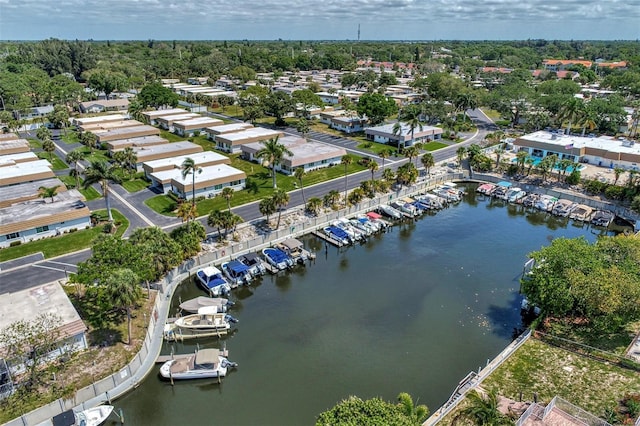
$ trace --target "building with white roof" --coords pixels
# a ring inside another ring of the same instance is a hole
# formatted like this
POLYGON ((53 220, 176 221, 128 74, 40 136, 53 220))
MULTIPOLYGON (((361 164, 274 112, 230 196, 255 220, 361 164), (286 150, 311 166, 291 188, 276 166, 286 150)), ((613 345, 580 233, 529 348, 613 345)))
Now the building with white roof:
POLYGON ((140 125, 136 126, 115 128, 107 130, 95 131, 92 133, 96 134, 98 142, 102 143, 122 139, 127 139, 154 135, 158 136, 160 134, 160 130, 150 125, 140 125))
POLYGON ((143 124, 139 121, 135 120, 126 119, 124 120, 114 121, 95 123, 90 123, 77 126, 78 130, 82 132, 97 132, 103 130, 107 130, 124 127, 128 127, 139 126, 143 124))
POLYGON ((34 161, 38 161, 39 157, 33 152, 29 151, 30 152, 24 152, 12 154, 4 155, 0 155, 0 167, 11 166, 20 163, 34 161))
POLYGON ((40 188, 43 187, 47 188, 58 187, 56 192, 60 193, 67 190, 67 188, 59 178, 55 177, 36 181, 28 182, 5 186, 0 186, 0 208, 6 207, 17 203, 40 198, 40 188))
POLYGON ((147 111, 142 112, 143 118, 144 116, 146 122, 151 125, 156 125, 156 119, 159 117, 175 115, 182 114, 186 113, 187 111, 181 108, 173 108, 169 109, 166 109, 147 111))
POLYGON ((173 126, 174 122, 179 121, 186 120, 198 117, 201 117, 201 115, 193 112, 188 112, 183 110, 183 113, 179 114, 173 114, 166 116, 161 116, 155 117, 155 124, 163 129, 168 131, 173 132, 174 128, 173 126))
POLYGON ((253 128, 254 126, 248 123, 241 122, 243 123, 233 123, 210 127, 204 129, 204 131, 207 135, 208 139, 215 142, 216 140, 216 136, 218 135, 237 132, 253 128))
MULTIPOLYGON (((292 174, 296 168, 302 168, 306 171, 310 171, 334 165, 340 164, 343 156, 347 154, 346 149, 336 146, 312 141, 308 142, 303 138, 292 136, 286 136, 279 139, 278 142, 286 147, 293 155, 284 157, 280 164, 276 167, 276 171, 280 171, 286 174, 292 174)), ((242 157, 250 161, 261 161, 255 155, 264 148, 264 144, 260 142, 255 142, 246 145, 242 145, 242 157)))
POLYGON ((282 132, 270 129, 259 127, 253 127, 242 131, 217 135, 215 140, 217 149, 227 152, 233 153, 241 151, 241 146, 250 143, 262 141, 282 136, 282 132))
POLYGON ((640 170, 640 144, 629 140, 602 136, 598 137, 586 137, 567 135, 557 132, 540 131, 518 137, 513 143, 518 150, 526 150, 532 157, 542 158, 548 155, 555 154, 561 159, 568 159, 572 161, 586 163, 609 168, 620 168, 630 170, 640 170))
POLYGON ((191 119, 180 121, 175 121, 173 124, 174 132, 181 136, 188 137, 192 136, 196 133, 202 132, 208 127, 216 126, 224 124, 223 120, 207 117, 196 117, 191 119))
POLYGON ((142 164, 151 161, 180 156, 195 154, 203 151, 201 146, 188 141, 182 141, 165 144, 139 147, 132 147, 137 156, 137 170, 142 172, 142 164))
POLYGON ((29 161, 3 167, 0 167, 0 186, 7 186, 21 183, 38 181, 55 177, 51 164, 46 160, 38 160, 36 161, 29 161))
POLYGON ((106 111, 126 111, 129 106, 129 99, 110 99, 108 100, 98 100, 82 102, 79 103, 79 108, 82 113, 98 113, 106 111))
POLYGON ((184 161, 188 158, 192 159, 197 166, 204 167, 222 164, 230 164, 231 160, 227 157, 218 153, 210 151, 203 151, 203 152, 192 154, 166 158, 165 159, 155 160, 143 163, 142 166, 146 176, 151 180, 151 185, 160 189, 165 193, 171 189, 171 180, 173 173, 163 173, 161 172, 180 170, 184 161))
POLYGON ((72 124, 76 126, 88 125, 91 124, 104 123, 112 121, 120 121, 124 120, 128 118, 128 114, 110 114, 106 115, 91 117, 77 117, 72 119, 72 124))
POLYGON ((246 173, 227 164, 218 164, 218 165, 203 167, 201 173, 189 174, 183 177, 181 170, 177 169, 155 173, 154 179, 161 180, 165 180, 169 178, 171 182, 171 191, 183 199, 191 198, 194 179, 195 179, 195 196, 211 198, 221 192, 225 187, 229 187, 237 191, 244 189, 246 180, 246 173))
POLYGON ((116 140, 103 143, 103 147, 107 149, 111 154, 118 151, 122 150, 128 147, 136 147, 151 146, 155 145, 166 144, 170 142, 166 139, 156 135, 152 135, 150 136, 146 136, 133 138, 121 139, 116 140))
POLYGON ((350 134, 359 132, 364 130, 364 127, 368 119, 357 116, 339 116, 337 117, 333 117, 329 125, 331 128, 350 134))
POLYGON ((0 155, 7 155, 11 154, 22 153, 30 151, 30 145, 28 139, 7 139, 5 140, 0 140, 0 155))
POLYGON ((365 128, 365 134, 367 139, 380 143, 388 144, 396 146, 410 146, 414 143, 419 142, 423 143, 442 138, 443 129, 431 126, 423 125, 422 128, 418 127, 414 128, 413 135, 413 143, 412 141, 411 128, 406 123, 402 123, 400 131, 396 135, 394 132, 395 123, 378 126, 365 128))

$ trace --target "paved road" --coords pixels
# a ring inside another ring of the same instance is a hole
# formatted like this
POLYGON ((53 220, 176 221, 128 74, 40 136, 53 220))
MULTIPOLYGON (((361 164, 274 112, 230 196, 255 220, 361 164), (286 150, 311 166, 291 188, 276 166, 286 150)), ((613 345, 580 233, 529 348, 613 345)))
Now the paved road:
MULTIPOLYGON (((33 286, 64 278, 70 272, 75 272, 75 265, 89 257, 90 249, 77 253, 71 254, 10 270, 0 271, 0 294, 25 287, 25 282, 33 286)), ((144 205, 144 200, 156 194, 147 189, 131 194, 118 185, 112 185, 111 206, 126 215, 131 224, 124 237, 128 236, 134 229, 154 224, 168 230, 180 224, 180 219, 164 217, 144 205)), ((455 157, 458 147, 478 143, 483 140, 487 133, 497 130, 497 126, 479 110, 471 110, 466 113, 477 126, 478 130, 473 134, 466 135, 465 141, 433 152, 436 164, 455 157)), ((346 150, 369 156, 380 163, 383 160, 367 151, 358 150, 356 141, 342 137, 313 132, 308 135, 309 139, 344 147, 346 150)), ((341 178, 304 188, 305 199, 313 197, 321 198, 330 191, 336 189, 342 193, 345 189, 345 178, 341 178)), ((262 217, 258 208, 259 200, 252 203, 236 207, 231 210, 242 218, 246 223, 262 217)), ((371 178, 370 172, 366 170, 347 177, 346 188, 351 189, 359 186, 361 182, 371 178)), ((303 206, 302 189, 289 192, 290 196, 289 207, 303 206)), ((56 153, 62 158, 76 146, 64 144, 56 138, 56 153)), ((394 169, 407 162, 408 158, 387 158, 384 167, 394 169)), ((87 202, 91 210, 105 208, 104 199, 87 202)), ((209 234, 216 232, 206 224, 206 217, 198 218, 209 234)), ((300 135, 295 129, 287 128, 284 132, 295 135, 300 135)))

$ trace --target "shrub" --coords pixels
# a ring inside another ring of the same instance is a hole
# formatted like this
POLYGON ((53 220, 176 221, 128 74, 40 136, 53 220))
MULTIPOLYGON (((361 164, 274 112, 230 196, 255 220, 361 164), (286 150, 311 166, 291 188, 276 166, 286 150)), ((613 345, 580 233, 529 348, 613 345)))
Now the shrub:
POLYGON ((11 242, 9 246, 12 247, 18 246, 22 244, 22 241, 14 241, 12 242, 11 242))
POLYGON ((77 228, 72 228, 67 232, 72 233, 73 233, 77 231, 77 228))
POLYGON ((108 234, 112 233, 113 229, 113 224, 111 223, 106 223, 103 227, 103 232, 107 234, 108 234))

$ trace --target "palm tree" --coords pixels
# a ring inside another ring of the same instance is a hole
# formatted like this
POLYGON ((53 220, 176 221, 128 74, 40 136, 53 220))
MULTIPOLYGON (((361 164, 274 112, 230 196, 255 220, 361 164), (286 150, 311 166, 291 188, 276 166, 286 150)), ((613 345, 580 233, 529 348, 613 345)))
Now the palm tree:
POLYGON ((429 411, 426 405, 415 405, 413 400, 411 396, 407 393, 403 392, 398 395, 398 405, 401 409, 404 415, 416 421, 417 424, 422 424, 429 414, 429 411))
MULTIPOLYGON (((402 149, 404 150, 404 128, 408 127, 411 137, 411 142, 410 146, 413 146, 414 142, 414 134, 416 127, 421 131, 423 130, 423 126, 420 120, 421 110, 417 105, 409 105, 401 110, 398 116, 398 122, 393 127, 393 134, 400 136, 403 143, 402 149)), ((398 148, 398 152, 401 152, 399 144, 398 148)))
POLYGON ((369 170, 371 173, 372 181, 374 181, 374 176, 379 167, 378 163, 375 161, 371 160, 368 164, 367 166, 369 170))
POLYGON ((454 417, 452 424, 455 425, 462 420, 471 421, 474 425, 483 426, 490 426, 513 425, 513 421, 503 414, 498 409, 498 400, 496 392, 493 390, 487 393, 483 396, 474 389, 466 395, 470 404, 464 408, 460 410, 458 414, 454 417))
POLYGON ((126 168, 132 172, 132 173, 136 171, 137 167, 137 155, 133 148, 134 147, 126 147, 122 152, 122 156, 123 164, 126 168))
POLYGON ((228 186, 223 188, 220 194, 222 198, 226 200, 228 208, 228 211, 232 211, 231 210, 230 202, 233 197, 234 193, 234 189, 228 186))
POLYGON ((111 302, 117 307, 126 311, 128 328, 128 338, 127 345, 131 344, 131 311, 138 303, 142 296, 142 288, 139 284, 139 279, 137 275, 129 269, 118 269, 111 273, 105 281, 105 288, 111 302))
POLYGON ((424 167, 425 167, 427 175, 429 175, 430 169, 432 167, 435 165, 435 160, 433 154, 429 152, 426 152, 421 158, 421 162, 424 167))
POLYGON ((57 191, 60 186, 61 185, 56 185, 52 187, 45 187, 43 186, 39 187, 38 192, 39 190, 39 196, 44 199, 49 198, 51 198, 51 201, 53 204, 55 195, 57 195, 57 191))
POLYGON ((500 148, 496 148, 493 152, 496 157, 496 169, 499 165, 501 156, 505 153, 504 149, 500 148))
POLYGON ((307 139, 306 138, 306 135, 310 132, 310 127, 308 121, 303 117, 298 120, 295 127, 298 132, 302 134, 303 138, 307 139))
POLYGON ((616 185, 620 177, 624 172, 624 169, 617 167, 615 167, 613 171, 614 171, 614 185, 616 185))
POLYGON ((289 194, 285 191, 281 189, 277 189, 272 196, 273 202, 278 212, 278 219, 276 229, 279 229, 282 210, 282 208, 288 204, 290 200, 289 194))
POLYGON ((41 126, 37 129, 36 134, 37 138, 43 141, 46 140, 50 140, 52 137, 52 133, 50 129, 45 126, 41 126))
POLYGON ((304 193, 303 178, 306 172, 305 171, 303 167, 297 167, 294 171, 294 177, 299 181, 301 189, 301 192, 303 200, 303 204, 307 205, 306 204, 306 202, 304 193))
POLYGON ((43 150, 48 153, 49 159, 51 163, 53 160, 52 155, 56 148, 54 143, 51 139, 47 139, 43 141, 42 146, 43 150))
POLYGON ((460 166, 462 165, 462 161, 464 158, 466 154, 466 149, 464 146, 460 146, 456 151, 456 155, 460 166))
POLYGON ((340 194, 336 189, 332 190, 323 197, 323 201, 325 205, 325 206, 330 207, 335 209, 336 206, 340 198, 340 194))
POLYGON ((109 183, 120 183, 120 178, 115 173, 114 167, 102 160, 97 160, 91 162, 84 172, 85 178, 83 185, 85 189, 98 182, 102 188, 102 192, 105 199, 109 222, 113 222, 113 219, 110 207, 109 190, 109 183))
POLYGON ((567 134, 569 134, 573 123, 577 122, 582 115, 584 110, 584 106, 583 101, 574 97, 572 97, 567 99, 561 107, 558 113, 557 117, 560 125, 565 122, 569 123, 567 124, 567 134))
POLYGON ((224 221, 220 210, 212 210, 209 214, 207 220, 207 222, 208 226, 217 228, 219 236, 221 233, 221 229, 224 225, 224 221))
POLYGON ((266 223, 269 224, 269 216, 274 213, 276 212, 276 206, 272 197, 268 197, 261 200, 258 206, 260 213, 266 217, 266 223))
POLYGON ((90 148, 90 150, 93 154, 94 149, 97 147, 98 143, 98 139, 96 135, 94 133, 90 132, 85 132, 81 134, 80 139, 81 143, 90 148))
POLYGON ((78 169, 79 162, 84 158, 84 154, 80 149, 76 149, 69 152, 66 157, 65 161, 69 164, 73 164, 73 169, 70 174, 73 174, 76 180, 76 188, 80 188, 80 173, 78 169))
POLYGON ((317 197, 312 197, 307 201, 306 206, 307 211, 308 211, 316 216, 318 215, 320 208, 322 205, 322 199, 321 199, 317 197))
POLYGON ((384 169, 382 173, 382 178, 387 181, 391 182, 391 181, 395 180, 396 176, 395 172, 393 170, 389 169, 384 169))
POLYGON ((345 169, 345 188, 344 195, 345 203, 346 205, 347 195, 347 183, 348 183, 347 179, 348 173, 347 175, 349 165, 351 165, 353 161, 353 157, 351 155, 347 154, 343 156, 341 160, 341 164, 343 164, 345 169))
POLYGON ((192 176, 192 200, 195 204, 195 177, 196 173, 198 174, 202 173, 202 168, 196 164, 192 158, 188 157, 183 161, 181 166, 182 178, 185 179, 190 173, 192 176))
POLYGON ((527 159, 529 155, 527 151, 519 151, 516 155, 516 161, 520 171, 522 173, 524 172, 524 168, 526 160, 527 159))
POLYGON ((197 217, 197 210, 195 204, 192 202, 185 200, 179 204, 176 214, 177 217, 181 218, 182 222, 189 222, 197 217))
POLYGON ((416 158, 416 168, 417 166, 417 158, 419 154, 419 148, 414 145, 412 146, 406 147, 404 150, 404 155, 409 158, 409 162, 412 162, 413 158, 416 158))
POLYGON ((256 153, 256 157, 262 159, 263 161, 271 166, 273 182, 273 189, 277 188, 276 175, 276 166, 280 164, 285 155, 293 156, 293 153, 282 144, 278 142, 279 136, 274 137, 265 142, 260 142, 265 146, 256 153))
POLYGON ((382 150, 378 155, 382 160, 382 163, 381 168, 384 169, 384 165, 386 157, 387 158, 389 158, 391 151, 384 149, 386 150, 382 150))

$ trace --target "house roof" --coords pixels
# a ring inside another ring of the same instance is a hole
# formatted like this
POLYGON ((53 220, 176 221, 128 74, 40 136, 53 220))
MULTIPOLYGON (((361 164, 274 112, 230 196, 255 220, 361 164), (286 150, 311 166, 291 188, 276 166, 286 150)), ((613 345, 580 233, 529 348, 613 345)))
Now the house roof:
POLYGON ((99 142, 105 142, 114 140, 138 137, 154 135, 160 135, 160 130, 152 126, 146 125, 138 125, 140 126, 123 127, 106 130, 107 131, 96 132, 99 142))
POLYGON ((55 176, 51 168, 51 164, 46 160, 36 160, 38 161, 33 161, 18 163, 8 166, 0 167, 0 181, 2 186, 12 185, 18 183, 40 180, 47 178, 51 178, 55 176))
POLYGON ((128 117, 124 114, 111 114, 105 115, 92 117, 74 118, 72 123, 77 126, 86 125, 94 123, 97 123, 113 121, 120 121, 125 119, 128 117))
POLYGON ((139 163, 181 155, 185 155, 204 151, 201 146, 188 141, 182 141, 180 142, 176 142, 165 144, 149 146, 135 147, 133 148, 137 155, 139 163))
POLYGON ((205 128, 204 131, 212 135, 218 135, 227 133, 231 133, 249 129, 254 127, 248 123, 232 123, 228 124, 210 127, 205 128))
POLYGON ((21 183, 13 185, 5 186, 0 187, 0 208, 7 207, 13 204, 31 199, 39 198, 39 188, 42 187, 50 188, 58 185, 58 193, 68 190, 61 180, 56 177, 47 179, 37 181, 21 183))
MULTIPOLYGON (((212 166, 202 167, 202 173, 195 173, 195 184, 196 190, 243 179, 246 179, 246 174, 242 171, 226 164, 218 164, 212 166)), ((185 192, 192 191, 192 184, 194 176, 190 174, 183 177, 181 170, 175 170, 175 173, 171 180, 172 185, 185 192)))
POLYGON ((182 164, 187 158, 191 158, 197 166, 220 164, 228 164, 232 161, 228 157, 218 153, 210 151, 204 151, 202 152, 155 160, 150 161, 143 163, 143 168, 149 173, 153 173, 164 170, 181 169, 182 164))
POLYGON ((91 108, 97 106, 105 108, 126 107, 130 104, 128 99, 110 99, 108 100, 98 100, 82 102, 79 104, 81 108, 86 110, 91 108))
POLYGON ((588 68, 592 65, 593 61, 581 60, 576 60, 570 59, 572 60, 550 59, 544 59, 542 64, 549 65, 579 65, 577 64, 583 65, 588 68))
POLYGON ((147 111, 142 112, 142 115, 149 119, 153 119, 158 117, 174 115, 183 114, 188 111, 180 108, 172 108, 170 109, 166 109, 147 111))

